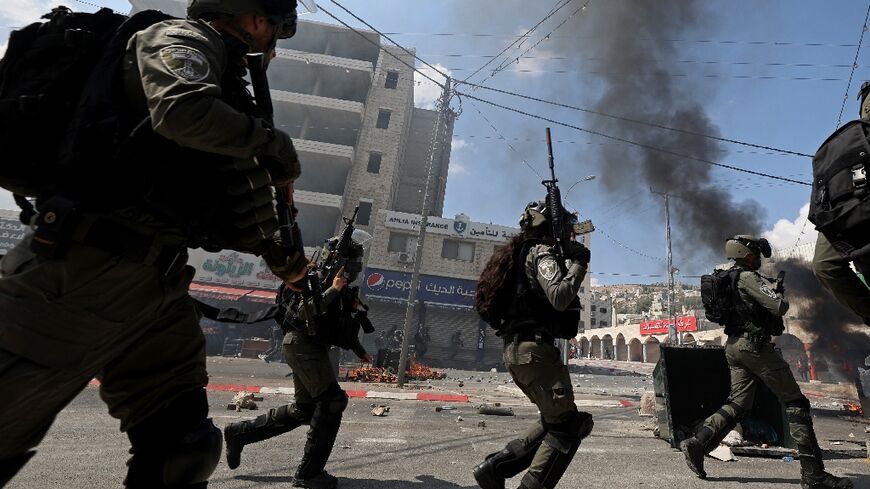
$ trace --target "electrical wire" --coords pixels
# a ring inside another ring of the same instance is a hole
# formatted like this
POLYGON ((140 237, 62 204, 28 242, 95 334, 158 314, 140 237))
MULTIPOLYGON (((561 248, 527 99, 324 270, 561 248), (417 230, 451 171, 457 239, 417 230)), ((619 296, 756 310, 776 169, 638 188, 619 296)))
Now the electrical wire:
POLYGON ((462 92, 458 92, 461 96, 503 109, 509 111, 554 124, 609 139, 621 142, 664 154, 723 168, 767 178, 788 182, 799 185, 807 186, 811 186, 810 183, 757 171, 717 162, 702 158, 683 154, 670 150, 595 131, 540 115, 532 113, 519 109, 507 106, 466 93, 462 92))
POLYGON ((476 70, 463 81, 467 81, 484 69, 496 59, 500 57, 512 47, 526 38, 541 25, 549 19, 573 0, 565 0, 567 1, 558 0, 551 11, 540 21, 511 43, 500 52, 494 56, 482 66, 476 70))
POLYGON ((855 70, 858 65, 858 59, 863 41, 864 35, 867 32, 868 28, 867 24, 870 17, 870 4, 868 4, 868 8, 866 13, 858 43, 849 78, 841 107, 839 113, 836 127, 839 128, 841 123, 842 117, 848 97, 855 70))

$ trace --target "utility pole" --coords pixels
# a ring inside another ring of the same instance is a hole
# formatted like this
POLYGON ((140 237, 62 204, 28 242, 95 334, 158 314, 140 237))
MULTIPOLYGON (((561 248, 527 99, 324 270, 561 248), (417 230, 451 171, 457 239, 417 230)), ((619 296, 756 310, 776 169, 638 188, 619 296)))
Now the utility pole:
POLYGON ((452 79, 448 77, 445 81, 442 93, 438 103, 439 112, 435 125, 427 163, 427 174, 425 184, 421 214, 421 220, 415 249, 413 270, 403 330, 403 340, 399 363, 398 379, 397 383, 399 387, 403 387, 406 379, 406 371, 408 363, 409 347, 412 335, 411 331, 414 318, 421 263, 422 263, 423 247, 428 222, 429 204, 431 189, 432 175, 436 150, 440 145, 443 149, 449 119, 455 115, 449 106, 452 95, 451 83, 452 79))
POLYGON ((666 220, 666 236, 667 256, 668 280, 668 305, 669 329, 669 341, 671 345, 676 344, 682 345, 681 337, 677 329, 675 313, 675 284, 672 251, 671 228, 669 206, 670 194, 666 192, 657 192, 651 189, 652 193, 663 196, 665 202, 666 220))

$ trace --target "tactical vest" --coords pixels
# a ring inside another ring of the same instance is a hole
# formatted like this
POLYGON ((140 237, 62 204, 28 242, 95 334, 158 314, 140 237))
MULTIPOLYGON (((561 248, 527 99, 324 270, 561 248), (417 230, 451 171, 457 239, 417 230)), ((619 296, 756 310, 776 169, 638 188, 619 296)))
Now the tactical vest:
MULTIPOLYGON (((525 264, 531 247, 543 242, 539 240, 530 239, 522 242, 514 256, 514 296, 504 317, 505 323, 505 334, 523 331, 542 332, 557 338, 571 339, 577 335, 580 316, 580 297, 576 297, 565 311, 559 311, 554 308, 535 279, 527 276, 525 264)), ((559 263, 561 268, 564 275, 564 263, 559 263)))
MULTIPOLYGON (((361 321, 356 317, 364 313, 354 310, 353 305, 358 293, 358 287, 346 287, 340 291, 339 296, 328 305, 325 313, 315 319, 315 328, 316 334, 311 338, 316 342, 326 346, 337 346, 344 349, 349 350, 358 338, 359 332, 362 327, 361 321)), ((295 312, 302 294, 288 289, 282 284, 279 290, 279 298, 285 305, 285 313, 276 319, 286 333, 292 331, 307 334, 307 327, 303 320, 298 317, 295 312)))
MULTIPOLYGON (((119 41, 108 49, 96 72, 105 74, 95 77, 89 82, 76 133, 71 137, 61 193, 82 202, 85 208, 102 210, 130 206, 152 213, 160 220, 182 231, 189 239, 188 247, 201 247, 209 251, 232 249, 240 251, 257 251, 251 246, 277 230, 277 217, 274 210, 268 172, 258 167, 256 163, 183 147, 153 131, 146 107, 133 107, 125 92, 123 80, 123 65, 127 43, 119 41), (241 227, 233 217, 249 213, 250 227, 241 227)), ((258 111, 246 88, 244 58, 247 46, 230 36, 224 36, 229 65, 221 81, 221 100, 242 113, 257 117, 258 111)), ((131 38, 132 33, 115 39, 131 38)))
POLYGON ((729 321, 725 324, 724 331, 726 335, 733 336, 742 334, 780 336, 784 330, 783 319, 771 313, 765 308, 757 303, 744 301, 739 292, 738 283, 740 274, 745 270, 739 267, 734 267, 724 272, 723 277, 728 283, 727 289, 730 293, 733 310, 729 321))

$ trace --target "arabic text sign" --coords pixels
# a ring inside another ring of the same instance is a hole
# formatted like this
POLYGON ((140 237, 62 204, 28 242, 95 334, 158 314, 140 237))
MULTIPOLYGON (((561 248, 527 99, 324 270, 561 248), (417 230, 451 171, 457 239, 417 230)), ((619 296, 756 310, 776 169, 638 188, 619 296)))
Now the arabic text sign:
MULTIPOLYGON (((669 328, 673 323, 673 319, 663 319, 646 321, 640 323, 640 335, 667 334, 669 328)), ((684 316, 676 318, 678 332, 689 332, 698 330, 697 318, 693 316, 684 316)))
POLYGON ((268 267, 262 259, 253 255, 231 251, 211 253, 199 249, 191 250, 189 264, 196 269, 195 282, 217 284, 253 289, 276 290, 281 283, 280 279, 272 274, 268 267))
MULTIPOLYGON (((503 226, 472 222, 465 220, 452 220, 433 216, 427 218, 427 232, 463 238, 497 241, 508 241, 517 233, 519 229, 503 226)), ((385 224, 386 228, 414 231, 419 231, 421 220, 417 215, 384 210, 385 218, 385 224)))
MULTIPOLYGON (((417 296, 420 301, 465 306, 472 306, 476 287, 476 282, 469 280, 427 275, 421 275, 417 296)), ((407 300, 411 285, 411 277, 410 273, 368 268, 365 273, 362 287, 365 294, 371 296, 393 298, 407 300)))
POLYGON ((27 227, 15 219, 0 217, 0 255, 4 254, 15 246, 24 238, 27 227))

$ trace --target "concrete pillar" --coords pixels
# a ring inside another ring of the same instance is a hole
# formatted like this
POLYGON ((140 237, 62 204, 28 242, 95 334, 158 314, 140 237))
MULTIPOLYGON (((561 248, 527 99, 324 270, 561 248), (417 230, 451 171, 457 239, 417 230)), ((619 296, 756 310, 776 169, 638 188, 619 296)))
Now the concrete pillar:
POLYGON ((809 371, 809 380, 818 380, 814 358, 812 351, 812 343, 804 343, 804 347, 806 354, 807 360, 807 364, 809 371))

